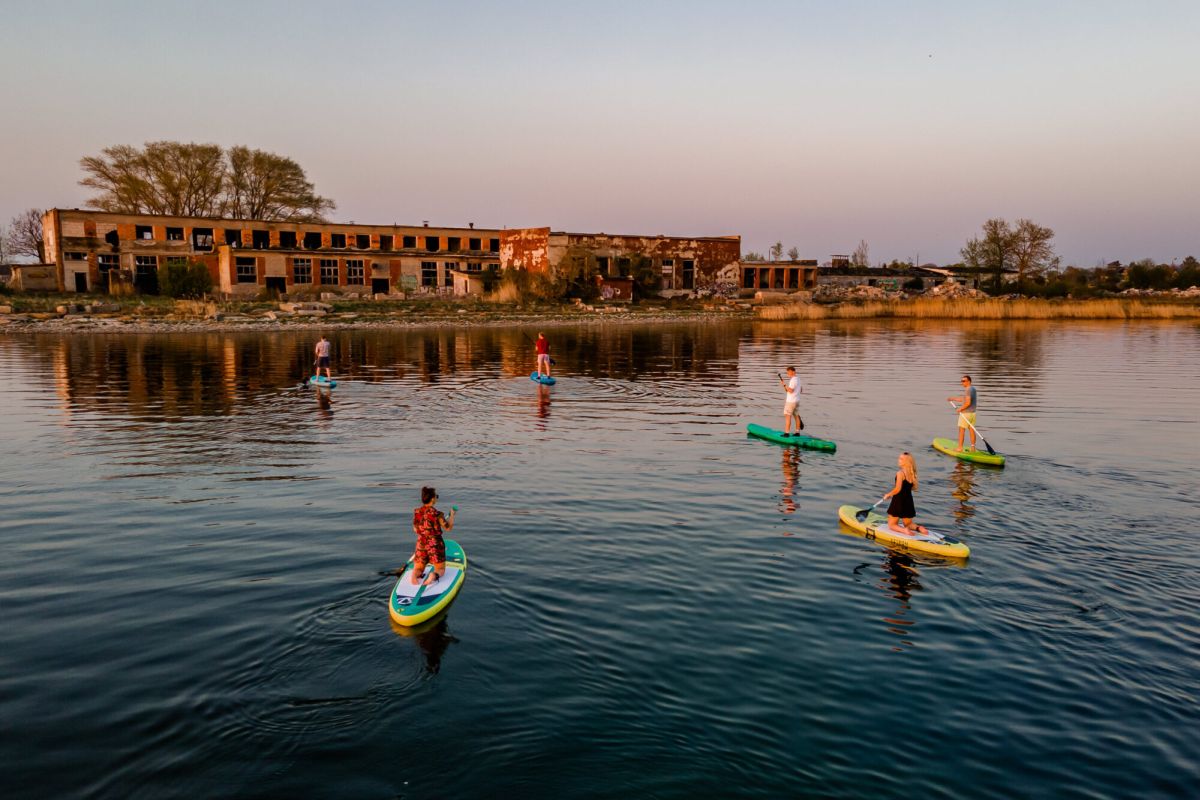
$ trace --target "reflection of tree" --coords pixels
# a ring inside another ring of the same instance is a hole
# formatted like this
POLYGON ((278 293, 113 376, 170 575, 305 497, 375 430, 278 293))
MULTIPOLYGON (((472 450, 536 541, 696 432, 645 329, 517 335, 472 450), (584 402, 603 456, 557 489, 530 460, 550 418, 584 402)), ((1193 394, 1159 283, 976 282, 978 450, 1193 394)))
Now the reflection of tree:
POLYGON ((960 325, 963 372, 971 375, 977 384, 986 384, 990 378, 1002 379, 1006 386, 1013 389, 1037 392, 1041 386, 1040 374, 1045 364, 1045 345, 1047 322, 1013 320, 1004 322, 984 321, 960 325))

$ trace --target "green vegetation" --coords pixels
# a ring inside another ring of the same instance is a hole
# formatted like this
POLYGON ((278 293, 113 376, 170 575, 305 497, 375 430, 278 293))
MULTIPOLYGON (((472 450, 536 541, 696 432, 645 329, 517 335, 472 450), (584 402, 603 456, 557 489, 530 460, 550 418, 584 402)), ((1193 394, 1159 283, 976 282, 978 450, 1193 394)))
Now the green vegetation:
POLYGON ((212 280, 208 267, 201 261, 192 260, 184 263, 170 263, 162 269, 159 277, 160 291, 166 297, 198 299, 212 292, 212 280))

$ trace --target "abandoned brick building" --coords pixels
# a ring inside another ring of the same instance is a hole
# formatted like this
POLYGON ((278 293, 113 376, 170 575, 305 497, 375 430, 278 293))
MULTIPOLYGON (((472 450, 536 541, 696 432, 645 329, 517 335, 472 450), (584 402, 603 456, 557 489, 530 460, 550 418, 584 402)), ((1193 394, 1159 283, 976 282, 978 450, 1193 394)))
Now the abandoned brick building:
POLYGON ((55 267, 60 291, 157 292, 159 271, 175 262, 201 261, 209 268, 215 290, 228 295, 251 295, 267 289, 287 293, 309 290, 364 294, 401 292, 476 293, 482 282, 473 278, 489 272, 517 268, 539 273, 557 269, 565 259, 583 256, 593 261, 605 299, 624 300, 631 298, 634 268, 656 270, 663 296, 686 295, 699 290, 719 291, 744 290, 795 291, 816 285, 815 262, 741 262, 741 236, 695 237, 645 236, 558 232, 547 228, 494 229, 416 226, 280 222, 113 213, 78 209, 52 209, 42 218, 47 261, 55 267))

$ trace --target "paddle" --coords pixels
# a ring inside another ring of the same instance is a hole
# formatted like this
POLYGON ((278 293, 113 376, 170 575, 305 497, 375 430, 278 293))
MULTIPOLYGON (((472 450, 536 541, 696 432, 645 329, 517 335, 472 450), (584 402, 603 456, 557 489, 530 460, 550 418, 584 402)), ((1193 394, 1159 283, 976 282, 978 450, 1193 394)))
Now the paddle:
MULTIPOLYGON (((799 426, 799 430, 797 433, 798 435, 800 431, 803 431, 805 426, 801 417, 797 414, 797 418, 799 426)), ((786 387, 786 383, 782 376, 782 374, 777 372, 776 374, 782 385, 786 387)))
POLYGON ((870 512, 876 508, 888 499, 886 495, 880 498, 875 504, 868 508, 857 511, 855 516, 858 521, 865 521, 870 512))
MULTIPOLYGON (((532 343, 536 343, 535 342, 532 337, 526 332, 522 331, 522 333, 525 337, 528 340, 532 343)), ((556 366, 557 363, 553 356, 549 357, 549 362, 552 366, 556 366)))
MULTIPOLYGON (((996 451, 976 428, 965 416, 962 412, 959 412, 959 416, 963 418, 971 429, 979 438, 983 443, 986 449, 990 455, 996 455, 996 451)), ((957 411, 959 407, 950 400, 950 403, 957 411)))

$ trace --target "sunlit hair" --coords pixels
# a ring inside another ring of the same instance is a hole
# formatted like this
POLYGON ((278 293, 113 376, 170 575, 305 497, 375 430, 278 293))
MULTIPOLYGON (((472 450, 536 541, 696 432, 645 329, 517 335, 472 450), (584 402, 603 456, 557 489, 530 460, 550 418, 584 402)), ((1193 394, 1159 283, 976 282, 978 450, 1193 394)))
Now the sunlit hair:
POLYGON ((917 470, 915 460, 911 454, 906 451, 900 455, 899 460, 900 466, 906 480, 912 484, 913 491, 917 490, 918 481, 917 470))

